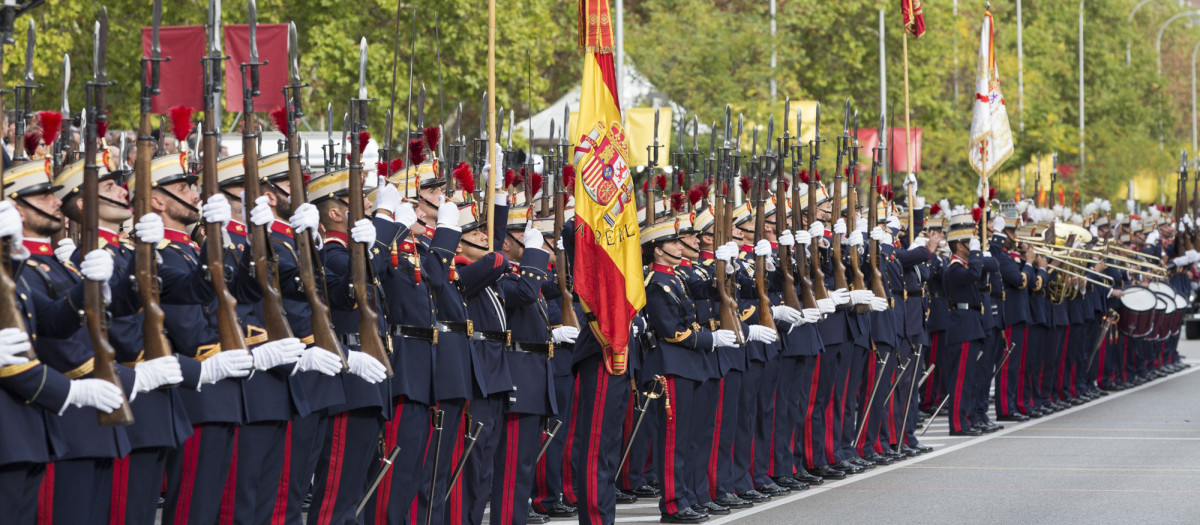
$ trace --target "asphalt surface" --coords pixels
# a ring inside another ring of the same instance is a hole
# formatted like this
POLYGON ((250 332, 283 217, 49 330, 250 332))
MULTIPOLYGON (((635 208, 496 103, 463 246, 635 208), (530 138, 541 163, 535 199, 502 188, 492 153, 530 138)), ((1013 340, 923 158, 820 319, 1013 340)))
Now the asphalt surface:
MULTIPOLYGON (((922 441, 937 448, 932 453, 808 490, 726 516, 715 516, 708 524, 875 523, 1122 523, 1200 523, 1200 402, 1200 365, 1178 373, 1062 412, 1020 424, 1008 423, 1003 431, 976 438, 949 438, 945 418, 937 419, 922 441)), ((618 508, 618 522, 658 522, 652 501, 618 508)), ((1180 342, 1185 361, 1200 364, 1200 341, 1180 342)))

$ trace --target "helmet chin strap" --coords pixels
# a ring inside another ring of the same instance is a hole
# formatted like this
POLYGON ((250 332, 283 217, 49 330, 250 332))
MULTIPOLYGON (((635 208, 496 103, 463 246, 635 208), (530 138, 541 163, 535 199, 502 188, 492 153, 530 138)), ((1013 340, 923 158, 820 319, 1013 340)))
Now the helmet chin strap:
POLYGON ((172 192, 162 188, 158 188, 161 192, 165 194, 187 209, 198 214, 200 210, 195 206, 186 202, 172 192))
POLYGON ((54 216, 33 205, 24 198, 24 196, 17 196, 15 199, 42 217, 58 223, 62 223, 62 219, 54 216))
POLYGON ((655 249, 664 255, 669 258, 676 261, 682 261, 682 256, 676 256, 667 252, 660 246, 655 249))
POLYGON ((477 249, 486 252, 491 252, 488 248, 466 240, 464 239, 460 239, 460 242, 477 249))

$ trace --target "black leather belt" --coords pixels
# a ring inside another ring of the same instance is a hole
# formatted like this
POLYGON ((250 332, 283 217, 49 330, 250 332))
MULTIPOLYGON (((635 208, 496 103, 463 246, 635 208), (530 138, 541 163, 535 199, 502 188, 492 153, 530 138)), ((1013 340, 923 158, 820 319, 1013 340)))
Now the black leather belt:
POLYGON ((341 343, 346 346, 352 346, 357 347, 361 346, 361 338, 359 333, 347 333, 338 335, 338 338, 341 343))
POLYGON ((914 290, 909 290, 905 291, 906 297, 912 298, 913 297, 922 297, 924 294, 924 288, 920 289, 914 290))
POLYGON ((998 293, 991 293, 990 296, 995 299, 1002 300, 1004 300, 1006 296, 1005 292, 1002 292, 998 293))
POLYGON ((406 337, 424 340, 433 343, 437 343, 437 335, 438 331, 433 327, 421 327, 417 326, 392 324, 394 325, 389 325, 389 333, 394 337, 406 337))
POLYGON ((511 339, 511 331, 474 330, 471 339, 475 341, 487 341, 498 342, 507 346, 512 344, 511 339))
POLYGON ((983 304, 956 303, 950 303, 950 310, 962 310, 975 311, 983 314, 983 304))
POLYGON ((510 351, 544 355, 548 358, 553 357, 554 351, 554 345, 551 343, 517 342, 505 348, 510 351))
POLYGON ((464 322, 453 322, 449 321, 436 323, 436 328, 438 332, 447 333, 456 333, 464 335, 469 338, 473 337, 474 330, 472 321, 469 320, 464 322))
POLYGON ((573 350, 575 347, 575 343, 558 343, 555 345, 558 349, 563 350, 573 350))

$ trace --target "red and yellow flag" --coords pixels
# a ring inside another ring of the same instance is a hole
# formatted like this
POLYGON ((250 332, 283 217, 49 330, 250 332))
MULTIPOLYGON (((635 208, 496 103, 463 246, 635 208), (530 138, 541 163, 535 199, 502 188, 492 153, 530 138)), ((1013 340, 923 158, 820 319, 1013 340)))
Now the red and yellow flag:
POLYGON ((903 17, 904 29, 918 39, 925 33, 926 28, 922 8, 921 0, 901 0, 901 10, 903 17))
POLYGON ((581 99, 575 131, 576 145, 573 160, 577 175, 575 194, 576 228, 574 287, 585 309, 594 315, 589 327, 604 346, 605 365, 610 373, 620 375, 626 372, 630 327, 633 318, 646 302, 642 275, 640 237, 633 191, 633 175, 625 160, 629 157, 628 141, 622 126, 614 64, 612 23, 607 0, 579 0, 579 44, 585 52, 581 99))

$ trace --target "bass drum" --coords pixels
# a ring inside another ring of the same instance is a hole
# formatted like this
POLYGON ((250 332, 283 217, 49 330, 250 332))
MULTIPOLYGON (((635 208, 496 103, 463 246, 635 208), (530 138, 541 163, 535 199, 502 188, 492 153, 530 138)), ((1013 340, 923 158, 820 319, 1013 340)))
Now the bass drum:
POLYGON ((1118 326, 1119 332, 1128 337, 1143 337, 1149 334, 1154 326, 1155 309, 1157 305, 1157 297, 1150 289, 1140 286, 1132 286, 1125 288, 1116 309, 1120 315, 1118 326))
POLYGON ((1149 287, 1159 300, 1159 305, 1157 309, 1159 313, 1155 320, 1155 324, 1152 334, 1149 338, 1153 341, 1163 341, 1169 338, 1177 328, 1180 310, 1176 308, 1175 292, 1168 284, 1160 282, 1151 282, 1149 287))

